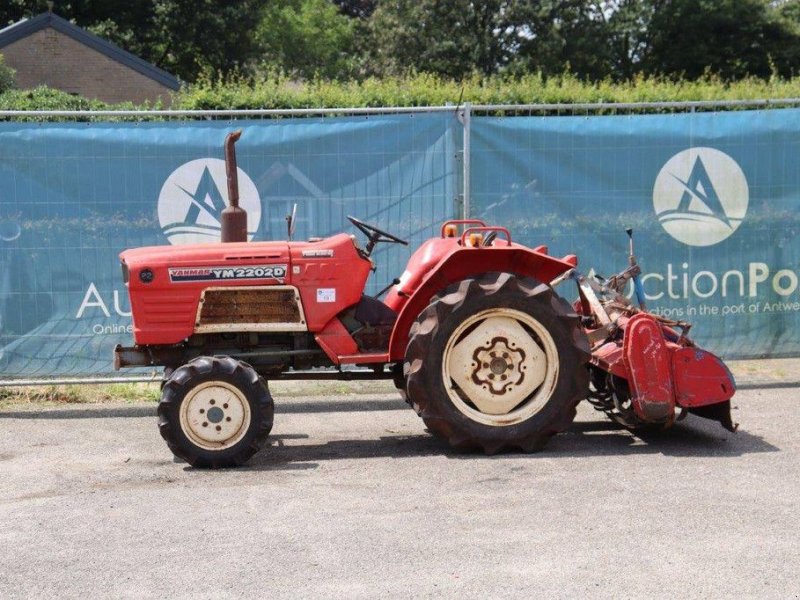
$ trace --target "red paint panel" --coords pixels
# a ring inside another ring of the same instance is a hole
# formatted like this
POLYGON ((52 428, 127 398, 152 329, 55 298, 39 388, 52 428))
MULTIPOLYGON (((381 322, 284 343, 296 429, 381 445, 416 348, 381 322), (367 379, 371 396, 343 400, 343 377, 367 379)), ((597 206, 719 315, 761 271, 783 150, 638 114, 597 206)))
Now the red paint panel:
POLYGON ((372 265, 370 261, 359 256, 351 236, 339 234, 317 242, 276 242, 222 243, 182 246, 148 247, 125 251, 120 256, 128 266, 130 274, 128 286, 134 316, 134 340, 141 345, 159 345, 179 343, 193 333, 198 304, 203 290, 208 287, 257 286, 280 284, 294 285, 298 288, 310 332, 319 331, 341 311, 359 301, 372 265), (279 278, 239 279, 204 281, 170 281, 169 269, 213 267, 225 269, 271 265, 285 267, 285 275, 279 278), (143 269, 150 269, 154 275, 150 283, 141 282, 139 275, 143 269))
POLYGON ((591 363, 602 369, 625 379, 629 377, 628 369, 625 363, 624 356, 623 346, 616 341, 612 341, 601 345, 592 351, 591 363))
POLYGON ((399 275, 401 283, 390 290, 384 302, 396 312, 400 311, 408 299, 419 287, 426 276, 447 256, 460 248, 457 238, 431 238, 423 243, 410 257, 403 274, 399 275))
POLYGON ((736 389, 735 382, 730 372, 721 360, 712 353, 696 348, 682 348, 673 353, 672 361, 675 381, 677 403, 683 407, 698 407, 727 401, 732 397, 736 389))
POLYGON ((203 289, 211 286, 218 287, 249 285, 263 285, 288 283, 290 264, 289 250, 287 242, 259 242, 255 243, 219 243, 179 246, 147 247, 124 251, 119 257, 127 264, 130 273, 128 287, 134 319, 133 327, 135 343, 142 345, 165 345, 178 343, 193 334, 198 305, 203 289), (284 278, 238 279, 207 281, 171 281, 169 269, 190 269, 196 267, 211 267, 227 270, 233 268, 266 265, 285 266, 287 272, 284 278), (144 283, 139 275, 146 268, 153 272, 152 282, 144 283))
POLYGON ((389 357, 388 353, 367 353, 363 354, 343 355, 339 356, 340 364, 377 364, 389 362, 389 357))
POLYGON ((334 317, 347 308, 358 303, 365 287, 372 265, 369 260, 363 258, 359 255, 351 237, 345 234, 338 234, 318 242, 307 243, 299 242, 291 244, 291 281, 299 290, 309 329, 313 332, 321 331, 334 317), (307 256, 311 254, 320 254, 322 250, 332 252, 332 256, 307 256), (331 299, 330 290, 334 290, 335 301, 319 301, 331 299))
POLYGON ((623 345, 625 360, 629 373, 628 379, 631 390, 634 410, 639 417, 646 422, 657 422, 671 419, 674 415, 675 402, 670 351, 663 336, 661 326, 654 318, 647 314, 641 313, 631 318, 625 330, 623 345))
POLYGON ((333 318, 322 331, 315 336, 316 341, 330 359, 335 364, 340 364, 340 357, 354 355, 359 351, 356 343, 347 330, 338 318, 333 318))

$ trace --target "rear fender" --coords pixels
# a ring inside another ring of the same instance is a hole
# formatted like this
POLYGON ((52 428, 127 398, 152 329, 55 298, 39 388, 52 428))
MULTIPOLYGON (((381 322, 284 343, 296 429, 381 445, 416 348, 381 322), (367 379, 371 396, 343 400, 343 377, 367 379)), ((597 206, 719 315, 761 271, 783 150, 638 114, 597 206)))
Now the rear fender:
POLYGON ((541 251, 536 251, 521 247, 461 248, 453 252, 431 271, 418 287, 412 292, 400 310, 391 337, 389 349, 390 361, 403 360, 409 339, 409 330, 418 316, 429 304, 433 296, 452 284, 465 279, 482 275, 489 272, 507 272, 523 277, 532 277, 542 282, 548 283, 574 266, 571 262, 550 256, 541 251))

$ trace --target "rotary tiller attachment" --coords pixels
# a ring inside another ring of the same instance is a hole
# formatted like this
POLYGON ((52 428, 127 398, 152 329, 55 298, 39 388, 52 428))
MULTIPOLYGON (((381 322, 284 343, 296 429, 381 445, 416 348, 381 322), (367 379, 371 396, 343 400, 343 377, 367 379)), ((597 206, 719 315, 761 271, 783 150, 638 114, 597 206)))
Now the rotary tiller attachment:
POLYGON ((691 325, 685 322, 672 320, 647 312, 640 277, 641 270, 633 254, 632 230, 627 230, 631 242, 628 269, 606 280, 596 276, 586 277, 572 269, 554 281, 553 286, 570 279, 576 282, 580 294, 575 306, 591 344, 590 368, 592 372, 589 402, 616 421, 628 427, 648 425, 670 426, 688 412, 720 422, 727 430, 735 431, 738 425, 733 422, 730 413, 730 400, 736 390, 734 378, 724 363, 715 355, 698 347, 687 335, 691 325), (639 306, 635 306, 621 293, 631 280, 639 306))

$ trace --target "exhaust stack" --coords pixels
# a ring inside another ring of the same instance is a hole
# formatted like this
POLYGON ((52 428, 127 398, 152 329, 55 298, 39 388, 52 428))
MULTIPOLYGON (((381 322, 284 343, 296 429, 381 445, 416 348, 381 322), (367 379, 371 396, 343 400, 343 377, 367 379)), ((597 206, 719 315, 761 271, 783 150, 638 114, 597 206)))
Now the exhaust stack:
POLYGON ((247 227, 247 212, 239 206, 239 193, 236 157, 234 144, 241 136, 243 130, 237 130, 226 135, 224 146, 229 204, 221 213, 221 239, 222 243, 235 242, 248 242, 247 227))

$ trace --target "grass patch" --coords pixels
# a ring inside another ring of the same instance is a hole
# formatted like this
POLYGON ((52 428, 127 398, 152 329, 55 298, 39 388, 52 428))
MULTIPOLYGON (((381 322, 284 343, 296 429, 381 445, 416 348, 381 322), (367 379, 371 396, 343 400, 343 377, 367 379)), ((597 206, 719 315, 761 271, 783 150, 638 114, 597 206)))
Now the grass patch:
MULTIPOLYGON (((0 410, 10 407, 31 406, 55 406, 76 404, 139 403, 157 402, 160 397, 160 382, 152 383, 123 383, 82 385, 78 384, 62 385, 14 387, 0 387, 0 410)), ((315 396, 374 395, 395 394, 396 390, 390 381, 360 381, 348 382, 332 380, 333 381, 276 381, 269 384, 270 390, 277 403, 283 398, 315 396)))
POLYGON ((160 393, 158 383, 116 383, 103 385, 59 385, 15 387, 0 387, 0 407, 27 405, 48 406, 56 406, 68 404, 87 404, 117 402, 153 402, 158 400, 160 393))

